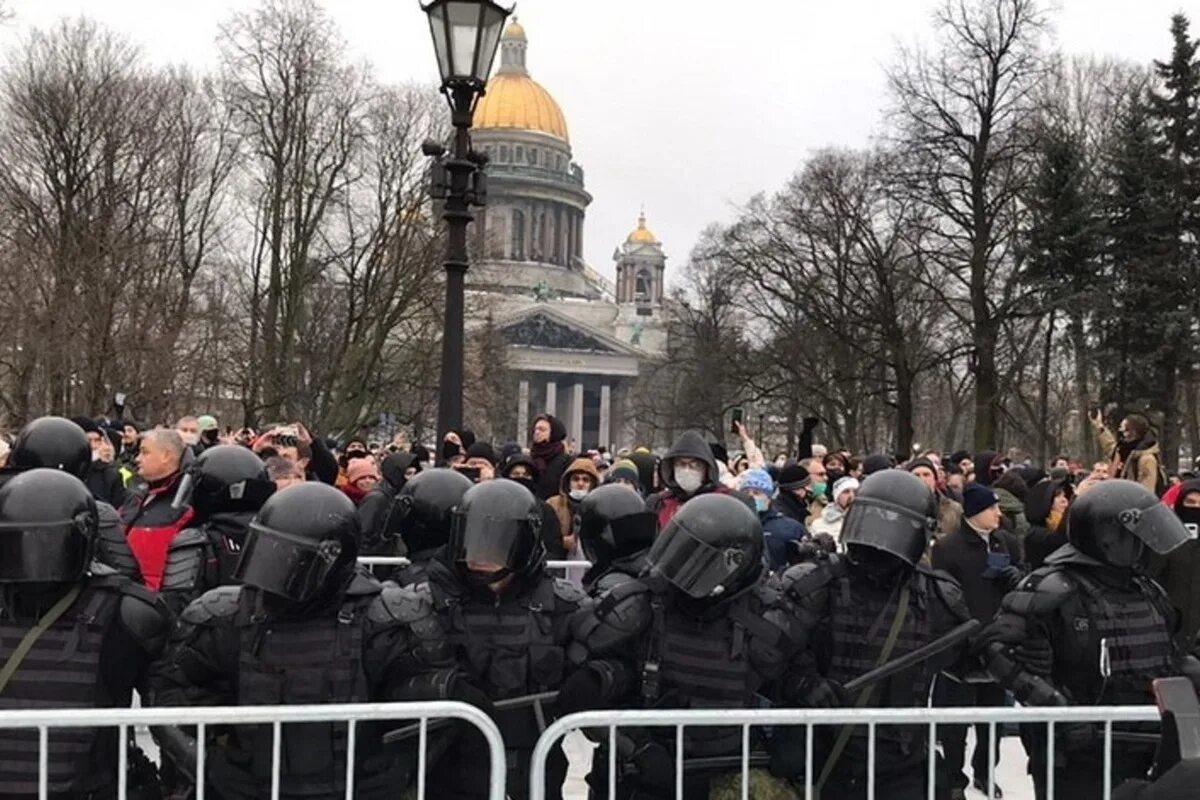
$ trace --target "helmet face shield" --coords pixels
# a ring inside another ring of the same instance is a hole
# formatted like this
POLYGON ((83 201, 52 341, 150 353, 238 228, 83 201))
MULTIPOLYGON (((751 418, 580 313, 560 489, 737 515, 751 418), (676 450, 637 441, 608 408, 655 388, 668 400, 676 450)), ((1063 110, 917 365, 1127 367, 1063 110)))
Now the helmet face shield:
POLYGON ((250 525, 242 554, 234 573, 235 580, 296 603, 307 601, 319 593, 334 572, 342 552, 342 544, 336 540, 330 539, 318 543, 264 526, 256 522, 250 525))
POLYGON ((677 588, 695 599, 707 598, 724 593, 726 582, 742 570, 747 556, 742 550, 735 548, 717 548, 703 541, 688 531, 686 527, 674 520, 655 541, 648 555, 648 560, 651 566, 677 588))
POLYGON ((908 509, 876 498, 859 496, 851 505, 842 528, 842 541, 847 544, 857 544, 886 552, 913 566, 921 559, 932 531, 930 520, 908 509))
POLYGON ((86 519, 81 516, 75 519, 33 523, 0 523, 0 583, 55 583, 76 581, 84 575, 91 557, 86 519))
POLYGON ((1118 522, 1130 533, 1159 555, 1165 555, 1184 544, 1190 538, 1187 529, 1173 510, 1161 503, 1157 503, 1153 506, 1145 509, 1129 509, 1118 514, 1118 522))
POLYGON ((448 550, 455 561, 463 565, 478 564, 490 564, 502 569, 519 570, 526 566, 538 538, 538 533, 534 519, 523 520, 457 511, 453 516, 448 550))

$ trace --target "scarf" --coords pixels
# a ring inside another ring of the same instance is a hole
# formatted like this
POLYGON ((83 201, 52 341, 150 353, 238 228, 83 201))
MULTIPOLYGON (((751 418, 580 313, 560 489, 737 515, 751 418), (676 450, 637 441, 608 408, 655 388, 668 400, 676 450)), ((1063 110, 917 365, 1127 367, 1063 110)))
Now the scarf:
POLYGON ((531 454, 531 459, 540 472, 544 473, 548 465, 552 460, 565 451, 562 441, 554 441, 548 440, 544 442, 534 442, 531 446, 530 450, 531 454))

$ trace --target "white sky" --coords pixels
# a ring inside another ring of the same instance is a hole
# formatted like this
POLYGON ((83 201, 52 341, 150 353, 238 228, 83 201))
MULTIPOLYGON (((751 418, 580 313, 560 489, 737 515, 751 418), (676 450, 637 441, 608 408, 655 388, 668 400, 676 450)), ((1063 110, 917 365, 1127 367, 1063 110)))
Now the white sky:
MULTIPOLYGON (((633 227, 644 203, 650 225, 678 269, 704 225, 732 217, 735 207, 756 192, 778 188, 810 152, 825 145, 862 146, 877 129, 886 97, 884 70, 898 44, 928 33, 935 0, 745 0, 733 4, 706 0, 520 0, 517 11, 529 38, 528 68, 564 108, 576 160, 585 167, 587 188, 594 195, 585 230, 585 255, 593 267, 611 276, 613 250, 633 227)), ((10 47, 29 26, 48 26, 61 16, 87 14, 141 44, 151 61, 213 66, 218 23, 234 9, 253 9, 255 0, 6 0, 17 16, 0 33, 0 48, 10 47)), ((1059 0, 1053 19, 1064 52, 1114 55, 1142 63, 1170 55, 1169 16, 1181 8, 1180 0, 1059 0)), ((432 46, 418 0, 324 0, 342 31, 354 60, 372 61, 382 81, 436 80, 432 46)), ((1200 14, 1194 14, 1193 36, 1200 31, 1200 14)))

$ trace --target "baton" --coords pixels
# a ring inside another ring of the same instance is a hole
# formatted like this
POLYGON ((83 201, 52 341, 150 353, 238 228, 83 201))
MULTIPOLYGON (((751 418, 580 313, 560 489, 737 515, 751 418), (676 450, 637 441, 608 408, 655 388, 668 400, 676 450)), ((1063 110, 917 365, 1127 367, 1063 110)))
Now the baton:
MULTIPOLYGON (((553 691, 521 696, 500 701, 493 704, 493 712, 508 711, 528 705, 533 706, 540 727, 544 730, 545 726, 544 714, 542 710, 543 704, 554 702, 558 696, 558 691, 553 691)), ((383 743, 388 744, 407 739, 418 734, 421 728, 421 723, 415 723, 385 733, 383 737, 383 743)), ((446 718, 425 722, 425 728, 427 733, 446 727, 459 720, 446 718)))
POLYGON ((972 619, 960 624, 939 638, 910 652, 888 662, 844 684, 844 689, 851 694, 895 675, 951 649, 967 639, 983 626, 979 620, 972 619))

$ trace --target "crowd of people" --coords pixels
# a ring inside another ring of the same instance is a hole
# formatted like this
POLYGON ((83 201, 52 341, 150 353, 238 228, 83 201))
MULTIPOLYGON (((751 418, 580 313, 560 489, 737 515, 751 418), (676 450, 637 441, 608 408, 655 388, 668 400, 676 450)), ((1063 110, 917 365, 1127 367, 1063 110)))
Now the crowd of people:
MULTIPOLYGON (((1148 422, 1130 415, 1111 434, 1099 414, 1092 420, 1106 458, 1089 469, 1064 456, 1043 469, 992 453, 921 451, 901 463, 885 454, 858 455, 812 443, 818 420, 805 420, 798 453, 768 461, 744 427, 737 426, 737 450, 688 430, 661 456, 645 448, 574 452, 563 423, 547 413, 533 421, 527 442, 494 445, 461 428, 434 445, 317 438, 298 422, 234 431, 207 414, 152 428, 124 420, 42 417, 0 446, 0 708, 125 707, 137 692, 145 706, 240 705, 457 699, 477 705, 496 719, 508 749, 509 796, 526 796, 532 747, 553 716, 598 708, 881 707, 1150 704, 1153 678, 1200 674, 1192 648, 1200 624, 1199 483, 1194 474, 1166 475, 1148 422), (405 564, 373 573, 356 562, 361 555, 403 555, 405 564), (894 661, 932 643, 929 659, 888 672, 894 661), (545 566, 555 559, 589 563, 560 577, 545 566)), ((806 781, 827 796, 896 798, 925 798, 929 759, 936 759, 938 798, 963 798, 971 784, 987 793, 1000 748, 980 724, 968 773, 966 726, 942 725, 933 750, 924 726, 879 726, 872 756, 865 727, 829 727, 806 743, 804 728, 755 729, 751 797, 799 797, 806 781), (804 774, 810 743, 815 773, 804 774)), ((280 797, 343 797, 346 791, 347 729, 333 723, 297 726, 275 744, 270 725, 208 730, 204 776, 196 776, 194 729, 157 728, 158 764, 131 750, 131 783, 142 797, 188 797, 199 779, 216 798, 261 798, 270 794, 273 748, 280 748, 280 797)), ((1154 767, 1155 747, 1143 738, 1117 739, 1110 762, 1102 755, 1103 725, 1058 725, 1049 765, 1044 725, 1020 731, 1038 797, 1100 798, 1106 770, 1123 797, 1136 798, 1154 767)), ((72 729, 49 737, 49 797, 99 799, 115 796, 118 740, 113 730, 72 729)), ((622 729, 614 754, 599 736, 595 764, 616 758, 619 798, 675 797, 675 739, 671 729, 622 729)), ((430 731, 425 786, 439 799, 485 796, 486 748, 475 733, 452 726, 430 731)), ((390 797, 415 783, 415 737, 364 724, 355 739, 355 797, 390 797)), ((738 792, 741 728, 694 728, 684 735, 684 797, 723 797, 738 792)), ((38 797, 37 734, 0 730, 0 797, 38 797)), ((566 757, 555 749, 546 781, 557 792, 567 773, 566 757)), ((609 797, 607 769, 588 775, 592 797, 609 797)))

